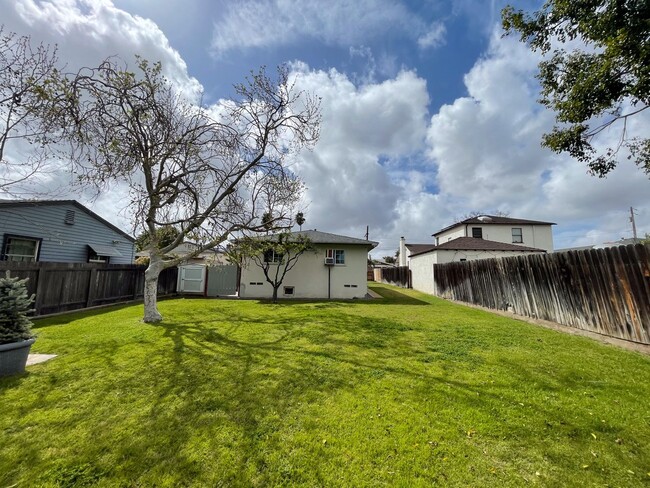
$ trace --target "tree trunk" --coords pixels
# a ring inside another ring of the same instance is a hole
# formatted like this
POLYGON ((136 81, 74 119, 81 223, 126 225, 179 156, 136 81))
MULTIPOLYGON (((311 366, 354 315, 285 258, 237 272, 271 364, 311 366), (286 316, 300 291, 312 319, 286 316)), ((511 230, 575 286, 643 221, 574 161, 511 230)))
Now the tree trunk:
POLYGON ((273 288, 272 303, 277 303, 278 299, 278 292, 279 286, 277 287, 274 286, 273 288))
POLYGON ((150 263, 148 267, 145 271, 144 296, 144 317, 143 321, 146 323, 156 323, 162 321, 162 316, 157 308, 157 302, 158 280, 160 273, 163 269, 162 264, 162 258, 152 253, 150 256, 150 263))

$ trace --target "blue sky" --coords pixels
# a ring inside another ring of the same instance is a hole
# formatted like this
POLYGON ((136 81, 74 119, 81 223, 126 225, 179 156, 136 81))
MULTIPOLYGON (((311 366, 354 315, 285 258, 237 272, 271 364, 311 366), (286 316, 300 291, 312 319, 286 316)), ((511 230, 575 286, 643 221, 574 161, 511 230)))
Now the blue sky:
MULTIPOLYGON (((469 212, 498 210, 515 217, 557 222, 554 232, 555 248, 606 242, 630 236, 629 207, 635 207, 639 232, 650 232, 650 180, 630 162, 624 163, 606 179, 592 178, 581 164, 539 147, 540 136, 554 125, 553 114, 537 104, 538 88, 534 77, 539 57, 513 38, 502 38, 499 23, 501 9, 507 2, 474 0, 405 2, 382 0, 337 1, 281 0, 210 1, 206 0, 0 0, 5 27, 40 41, 58 44, 61 59, 71 68, 96 64, 106 56, 117 55, 129 61, 135 53, 162 62, 169 77, 182 88, 202 88, 204 103, 211 104, 232 94, 231 86, 257 67, 290 63, 299 86, 323 97, 321 139, 314 151, 303 155, 296 169, 308 187, 302 206, 308 222, 305 227, 362 237, 368 224, 371 238, 381 243, 374 256, 393 254, 402 235, 410 242, 431 243, 431 234, 469 212)), ((93 200, 77 197, 100 214, 129 231, 129 212, 119 207, 126 190, 116 187, 93 200)), ((630 130, 647 135, 650 119, 637 119, 630 130)), ((531 11, 540 2, 514 1, 514 5, 531 11)), ((46 184, 64 188, 59 174, 46 184)), ((604 134, 604 143, 617 137, 615 130, 604 134)))

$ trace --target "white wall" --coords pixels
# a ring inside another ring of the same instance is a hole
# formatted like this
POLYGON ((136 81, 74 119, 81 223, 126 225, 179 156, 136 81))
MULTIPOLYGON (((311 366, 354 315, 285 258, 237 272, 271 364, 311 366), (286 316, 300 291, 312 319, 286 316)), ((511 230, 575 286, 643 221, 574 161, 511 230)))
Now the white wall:
POLYGON ((407 266, 408 264, 408 259, 409 252, 406 247, 405 243, 405 239, 404 237, 400 237, 399 250, 399 260, 398 265, 401 266, 407 266))
POLYGON ((413 289, 434 295, 433 272, 433 264, 436 264, 437 260, 437 252, 431 252, 410 257, 410 264, 412 284, 413 289))
MULTIPOLYGON (((465 224, 453 228, 441 234, 437 238, 437 245, 440 245, 451 240, 461 237, 465 237, 465 224)), ((470 232, 469 236, 471 236, 471 230, 470 232)))
MULTIPOLYGON (((331 298, 336 299, 343 299, 364 298, 367 293, 367 263, 368 247, 361 245, 316 245, 316 252, 308 252, 299 257, 298 261, 294 268, 288 272, 278 292, 278 298, 297 298, 328 299, 328 269, 329 273, 331 298), (345 253, 345 265, 324 266, 325 254, 327 248, 336 249, 343 249, 345 253), (294 296, 288 296, 283 293, 285 286, 294 286, 294 296)), ((273 291, 272 287, 265 279, 263 270, 251 262, 247 262, 242 268, 240 286, 240 296, 246 298, 270 298, 273 291), (250 283, 262 283, 261 285, 250 283)))
MULTIPOLYGON (((467 224, 467 237, 472 237, 472 228, 478 227, 482 228, 482 235, 483 239, 546 250, 548 252, 553 252, 553 244, 552 229, 551 225, 495 224, 467 224), (512 228, 522 228, 523 243, 512 243, 512 228)), ((438 237, 438 243, 439 245, 456 238, 465 236, 465 223, 447 231, 438 237)))

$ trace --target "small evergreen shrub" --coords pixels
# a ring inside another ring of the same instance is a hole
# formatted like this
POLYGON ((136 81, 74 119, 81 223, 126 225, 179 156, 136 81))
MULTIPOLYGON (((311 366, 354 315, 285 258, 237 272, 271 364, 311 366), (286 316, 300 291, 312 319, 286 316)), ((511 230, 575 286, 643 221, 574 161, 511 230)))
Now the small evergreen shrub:
POLYGON ((11 278, 8 271, 5 277, 0 277, 0 344, 6 344, 30 339, 34 337, 31 328, 32 323, 26 315, 31 311, 31 306, 34 300, 34 295, 28 297, 26 285, 27 279, 11 278))

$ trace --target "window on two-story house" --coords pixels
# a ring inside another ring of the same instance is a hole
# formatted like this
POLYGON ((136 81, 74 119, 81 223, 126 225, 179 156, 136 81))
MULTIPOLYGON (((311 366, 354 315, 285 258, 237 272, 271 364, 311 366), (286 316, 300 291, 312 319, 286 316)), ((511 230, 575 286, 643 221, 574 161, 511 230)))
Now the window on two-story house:
POLYGON ((332 259, 334 264, 339 265, 344 265, 345 263, 345 250, 329 249, 327 250, 326 251, 326 258, 331 259, 332 259))
POLYGON ((523 237, 522 228, 512 228, 512 242, 515 243, 523 243, 523 237))
POLYGON ((40 247, 41 239, 21 236, 16 236, 6 235, 2 254, 3 260, 18 262, 33 262, 37 261, 40 247))
POLYGON ((472 237, 475 238, 481 239, 483 238, 482 229, 481 227, 472 227, 472 237))
POLYGON ((264 263, 278 264, 282 262, 283 258, 283 254, 281 253, 277 253, 273 250, 268 250, 264 252, 264 263))

